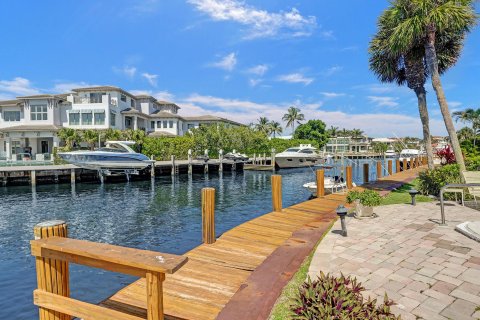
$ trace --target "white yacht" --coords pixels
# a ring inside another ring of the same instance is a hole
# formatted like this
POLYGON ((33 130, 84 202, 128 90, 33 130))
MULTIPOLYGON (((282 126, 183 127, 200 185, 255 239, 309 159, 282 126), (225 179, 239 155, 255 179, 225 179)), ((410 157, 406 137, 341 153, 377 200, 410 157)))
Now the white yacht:
POLYGON ((400 153, 400 155, 399 159, 401 163, 405 158, 408 162, 409 161, 413 158, 417 158, 420 154, 420 151, 416 149, 403 149, 400 153))
POLYGON ((98 149, 94 151, 88 151, 84 150, 80 151, 67 152, 59 153, 59 156, 64 160, 79 167, 87 169, 96 170, 126 171, 129 170, 141 170, 152 164, 153 161, 146 156, 136 152, 129 146, 136 144, 132 141, 106 141, 106 147, 98 149))
MULTIPOLYGON (((337 193, 338 192, 345 191, 347 188, 346 181, 345 183, 344 179, 337 176, 338 177, 325 177, 324 180, 324 190, 325 194, 337 193)), ((304 183, 303 187, 307 189, 311 192, 312 196, 316 197, 317 195, 317 183, 315 182, 304 183)), ((353 187, 356 187, 356 184, 352 182, 353 187)))
POLYGON ((313 147, 309 144, 302 144, 298 147, 290 148, 281 153, 277 154, 275 157, 275 161, 276 167, 281 169, 286 168, 298 168, 312 166, 322 164, 324 163, 324 158, 318 153, 316 148, 313 147))
POLYGON ((386 149, 385 156, 388 158, 393 158, 397 156, 397 154, 394 149, 388 149, 387 151, 386 149))

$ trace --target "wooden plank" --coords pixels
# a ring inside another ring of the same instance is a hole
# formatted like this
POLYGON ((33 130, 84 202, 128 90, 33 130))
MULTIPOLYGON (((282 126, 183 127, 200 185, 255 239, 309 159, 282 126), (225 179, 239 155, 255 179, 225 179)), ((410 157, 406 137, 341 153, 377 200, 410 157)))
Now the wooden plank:
POLYGON ((165 279, 165 274, 156 272, 147 272, 146 277, 146 285, 147 307, 147 320, 164 320, 163 295, 163 282, 165 279))
MULTIPOLYGON (((31 240, 32 255, 40 257, 62 260, 74 263, 105 269, 111 271, 124 273, 136 276, 145 276, 145 270, 150 271, 170 274, 175 272, 186 263, 187 259, 186 257, 152 251, 129 248, 106 244, 60 237, 52 237, 47 239, 31 240)), ((46 288, 50 291, 52 288, 46 288)))

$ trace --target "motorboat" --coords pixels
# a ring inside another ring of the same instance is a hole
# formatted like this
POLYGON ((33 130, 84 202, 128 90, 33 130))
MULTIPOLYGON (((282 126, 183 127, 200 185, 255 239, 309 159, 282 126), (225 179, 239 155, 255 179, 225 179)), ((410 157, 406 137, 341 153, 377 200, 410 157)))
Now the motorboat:
MULTIPOLYGON (((338 168, 334 166, 322 166, 326 170, 333 170, 334 175, 324 176, 324 190, 325 194, 335 193, 344 191, 348 188, 346 182, 343 177, 337 175, 338 171, 337 172, 338 168)), ((303 187, 310 191, 313 197, 317 197, 317 185, 316 181, 312 182, 304 183, 303 187)), ((356 184, 352 182, 352 186, 356 187, 356 184)))
POLYGON ((151 165, 153 161, 143 154, 136 152, 130 147, 136 143, 132 141, 107 141, 105 147, 92 151, 87 151, 85 150, 59 153, 58 155, 67 162, 82 168, 93 170, 118 171, 141 170, 151 165))
POLYGON ((417 149, 403 149, 400 153, 399 159, 401 163, 405 158, 408 162, 409 161, 413 158, 417 158, 420 154, 420 151, 417 149))
POLYGON ((227 153, 224 155, 224 159, 232 160, 236 162, 244 162, 249 160, 249 158, 247 155, 243 154, 234 151, 232 152, 227 153))
POLYGON ((386 150, 385 155, 387 158, 393 158, 397 156, 397 152, 396 154, 395 150, 391 149, 387 149, 389 150, 386 150))
POLYGON ((306 167, 323 164, 325 160, 317 151, 317 149, 313 147, 309 144, 302 144, 298 147, 293 147, 286 150, 280 153, 275 156, 275 164, 279 169, 288 168, 297 168, 306 167))

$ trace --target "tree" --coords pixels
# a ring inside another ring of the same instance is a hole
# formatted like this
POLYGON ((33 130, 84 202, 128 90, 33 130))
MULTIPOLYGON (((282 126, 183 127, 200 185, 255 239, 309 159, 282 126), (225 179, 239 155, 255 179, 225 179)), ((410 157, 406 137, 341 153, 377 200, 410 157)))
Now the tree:
POLYGON ((374 151, 374 152, 378 153, 383 154, 388 150, 388 144, 383 142, 374 142, 372 143, 372 147, 374 151))
POLYGON ((323 146, 327 143, 328 135, 325 131, 326 125, 323 121, 319 120, 309 120, 307 123, 299 125, 295 131, 293 135, 294 139, 303 139, 314 140, 318 142, 319 147, 323 146))
POLYGON ((464 123, 469 123, 471 124, 473 143, 473 147, 477 146, 476 145, 476 137, 480 128, 480 109, 475 109, 469 108, 465 110, 453 112, 452 114, 456 121, 460 121, 464 123))
POLYGON ((395 0, 389 9, 391 21, 395 21, 395 27, 388 39, 392 52, 398 53, 407 52, 421 44, 424 49, 425 61, 445 124, 459 166, 461 171, 465 170, 465 164, 460 146, 443 88, 441 83, 439 57, 436 47, 439 38, 457 38, 459 47, 454 48, 458 55, 452 55, 453 60, 449 65, 453 65, 460 55, 461 47, 466 34, 476 23, 477 16, 474 10, 474 0, 395 0))
POLYGON ((287 110, 287 112, 282 118, 283 121, 287 122, 286 126, 288 127, 292 127, 292 134, 294 134, 295 130, 295 123, 296 121, 299 125, 304 119, 304 114, 302 114, 300 109, 296 107, 292 106, 287 110))
POLYGON ((95 130, 84 130, 83 132, 82 130, 81 136, 83 141, 89 144, 90 148, 90 150, 94 150, 95 146, 95 144, 98 140, 99 134, 99 132, 95 130))
POLYGON ((121 131, 117 129, 107 128, 109 129, 105 130, 104 135, 106 141, 117 141, 122 139, 122 131, 121 131))
POLYGON ((351 133, 352 138, 361 138, 363 136, 364 132, 362 130, 358 129, 353 128, 355 129, 351 130, 350 135, 351 133))
POLYGON ((276 134, 281 134, 283 131, 283 129, 280 123, 275 121, 271 121, 269 124, 269 133, 272 134, 273 134, 274 139, 276 136, 276 134))
POLYGON ((336 137, 338 135, 339 127, 337 127, 331 126, 327 131, 330 137, 336 137))
POLYGON ((467 141, 473 139, 474 139, 475 134, 472 128, 466 127, 464 127, 457 131, 457 135, 460 141, 460 142, 467 141))
POLYGON ((72 150, 75 143, 75 142, 80 140, 80 136, 77 130, 70 128, 61 128, 57 133, 58 137, 65 142, 66 148, 68 150, 72 150))
POLYGON ((258 131, 265 133, 267 135, 271 134, 270 133, 270 122, 267 117, 260 117, 255 125, 255 129, 258 131))

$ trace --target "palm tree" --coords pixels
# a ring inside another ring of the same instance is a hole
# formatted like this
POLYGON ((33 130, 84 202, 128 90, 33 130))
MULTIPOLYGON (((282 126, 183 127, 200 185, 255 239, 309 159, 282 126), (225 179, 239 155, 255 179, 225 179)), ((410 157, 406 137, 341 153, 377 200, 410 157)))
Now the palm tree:
POLYGON ((81 136, 83 141, 88 143, 90 147, 91 150, 94 150, 95 146, 95 144, 98 140, 99 135, 98 131, 94 130, 84 130, 81 134, 81 136))
POLYGON ((472 128, 466 127, 464 127, 457 131, 457 135, 460 141, 465 141, 474 138, 475 134, 472 128))
POLYGON ((255 129, 268 135, 270 134, 270 122, 267 117, 260 117, 255 125, 255 129))
POLYGON ((473 138, 473 145, 475 148, 476 144, 476 137, 478 132, 480 128, 480 109, 467 108, 466 110, 453 112, 452 115, 458 122, 459 120, 464 123, 471 123, 471 127, 472 131, 473 134, 471 138, 473 138))
POLYGON ((452 55, 453 60, 449 65, 453 65, 459 56, 466 33, 475 25, 477 17, 474 10, 474 0, 395 0, 389 10, 389 19, 395 22, 396 26, 388 39, 392 52, 397 53, 407 52, 419 45, 423 45, 426 65, 434 88, 447 131, 449 135, 456 159, 461 171, 465 171, 465 164, 461 150, 440 78, 440 70, 439 55, 436 48, 438 40, 444 37, 448 38, 457 37, 461 41, 457 41, 460 47, 454 48, 458 55, 452 55))
POLYGON ((362 130, 358 129, 353 128, 355 129, 351 130, 351 134, 352 138, 359 138, 363 136, 364 132, 362 130))
POLYGON ((338 135, 339 127, 337 127, 331 126, 329 130, 328 128, 328 132, 331 137, 336 137, 338 135))
POLYGON ((116 129, 109 128, 104 132, 104 136, 107 141, 112 140, 110 141, 114 141, 122 139, 122 133, 120 130, 116 129))
POLYGON ((269 130, 270 134, 273 134, 274 139, 276 136, 276 134, 281 134, 283 131, 283 129, 280 123, 275 121, 271 121, 269 124, 269 130))
POLYGON ((80 136, 77 130, 70 128, 61 128, 57 133, 58 137, 65 142, 66 148, 68 150, 72 150, 75 142, 79 140, 80 140, 80 136))
POLYGON ((295 131, 295 123, 296 121, 299 125, 304 119, 304 114, 300 113, 301 111, 299 108, 292 106, 287 110, 287 112, 282 118, 283 121, 287 122, 286 126, 288 127, 292 127, 292 135, 295 131))

